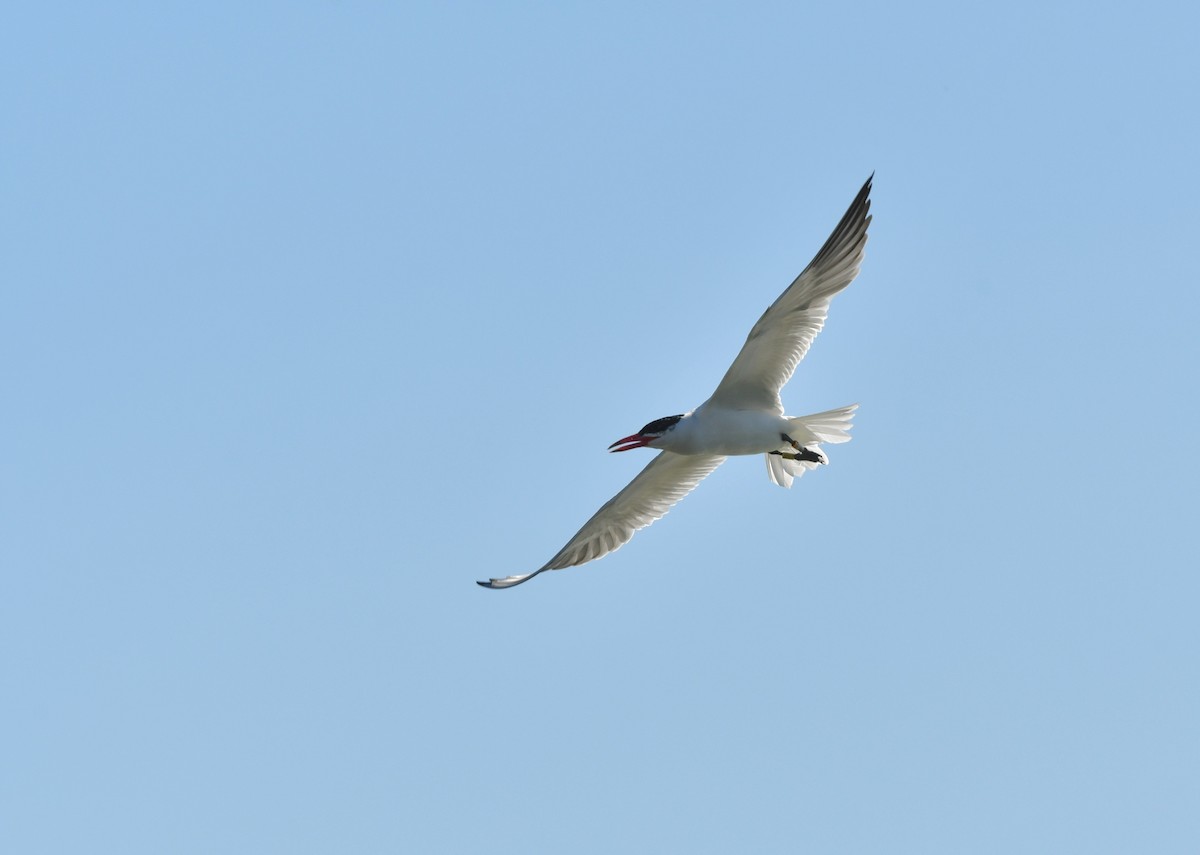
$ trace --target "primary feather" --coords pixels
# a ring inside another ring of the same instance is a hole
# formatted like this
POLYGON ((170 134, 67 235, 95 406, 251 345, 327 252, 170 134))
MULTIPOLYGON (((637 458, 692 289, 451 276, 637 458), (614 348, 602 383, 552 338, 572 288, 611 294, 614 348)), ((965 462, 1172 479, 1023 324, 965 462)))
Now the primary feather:
POLYGON ((581 564, 604 556, 628 542, 636 531, 647 526, 663 516, 723 462, 726 457, 711 455, 683 455, 664 450, 650 462, 627 486, 596 512, 553 558, 533 573, 492 579, 478 584, 491 588, 507 588, 521 583, 546 570, 560 569, 581 564))
POLYGON ((744 345, 710 399, 714 404, 737 409, 774 409, 783 413, 779 395, 824 324, 831 298, 853 281, 863 260, 870 217, 871 176, 863 186, 838 225, 808 266, 764 313, 751 330, 744 345))

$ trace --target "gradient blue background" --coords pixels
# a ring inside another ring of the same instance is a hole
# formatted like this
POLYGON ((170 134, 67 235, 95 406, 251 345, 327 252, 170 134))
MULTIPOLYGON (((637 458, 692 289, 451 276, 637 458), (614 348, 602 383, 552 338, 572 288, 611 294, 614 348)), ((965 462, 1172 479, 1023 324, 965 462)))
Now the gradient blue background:
POLYGON ((1200 589, 1197 573, 1198 159, 1196 12, 1193 4, 559 4, 9 4, 0 16, 0 373, 0 587, 0 850, 16 853, 1196 852, 1200 846, 1200 589), (861 401, 855 439, 788 493, 769 484, 761 458, 731 460, 670 515, 606 560, 504 592, 479 590, 473 580, 539 567, 650 455, 605 455, 605 445, 656 417, 691 409, 709 394, 755 319, 812 256, 872 169, 877 175, 867 261, 783 397, 794 414, 861 401))

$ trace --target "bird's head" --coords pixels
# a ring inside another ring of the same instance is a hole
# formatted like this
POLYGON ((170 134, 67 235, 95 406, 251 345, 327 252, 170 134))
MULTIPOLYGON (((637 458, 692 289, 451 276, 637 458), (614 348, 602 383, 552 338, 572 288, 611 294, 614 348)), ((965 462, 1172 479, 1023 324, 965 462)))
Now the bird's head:
POLYGON ((672 430, 684 415, 674 415, 654 420, 646 425, 638 432, 614 442, 609 448, 609 452, 620 452, 642 447, 653 447, 654 441, 660 438, 672 430))

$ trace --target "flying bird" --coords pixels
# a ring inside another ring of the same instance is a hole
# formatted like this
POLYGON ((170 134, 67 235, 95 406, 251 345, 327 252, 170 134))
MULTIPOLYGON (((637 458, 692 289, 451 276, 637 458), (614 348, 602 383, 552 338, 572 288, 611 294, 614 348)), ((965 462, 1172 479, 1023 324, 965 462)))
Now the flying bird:
POLYGON ((596 512, 556 555, 534 572, 477 582, 483 587, 500 589, 516 586, 545 571, 580 565, 611 553, 630 540, 635 532, 662 517, 729 456, 764 454, 769 477, 777 486, 788 487, 807 470, 829 461, 820 444, 848 442, 855 404, 808 416, 787 417, 779 395, 824 324, 831 299, 855 279, 865 254, 873 174, 866 181, 836 228, 809 264, 753 326, 743 347, 709 399, 689 413, 655 419, 636 433, 614 442, 608 449, 616 453, 646 446, 661 452, 621 491, 596 512))

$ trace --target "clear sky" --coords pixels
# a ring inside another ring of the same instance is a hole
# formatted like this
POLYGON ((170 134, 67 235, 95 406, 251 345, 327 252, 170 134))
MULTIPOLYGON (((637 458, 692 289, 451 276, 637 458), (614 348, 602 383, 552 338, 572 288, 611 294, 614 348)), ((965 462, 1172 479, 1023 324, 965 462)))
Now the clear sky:
POLYGON ((0 15, 0 679, 0 851, 16 853, 1014 853, 1195 853, 1200 847, 1200 567, 1197 545, 1200 167, 1195 3, 392 4, 324 3, 8 4, 0 15), (787 492, 770 484, 761 458, 732 459, 662 521, 604 560, 495 593, 473 581, 537 568, 651 456, 605 454, 609 442, 707 398, 757 316, 809 260, 872 170, 876 179, 868 258, 783 397, 793 415, 860 402, 854 440, 787 492))

